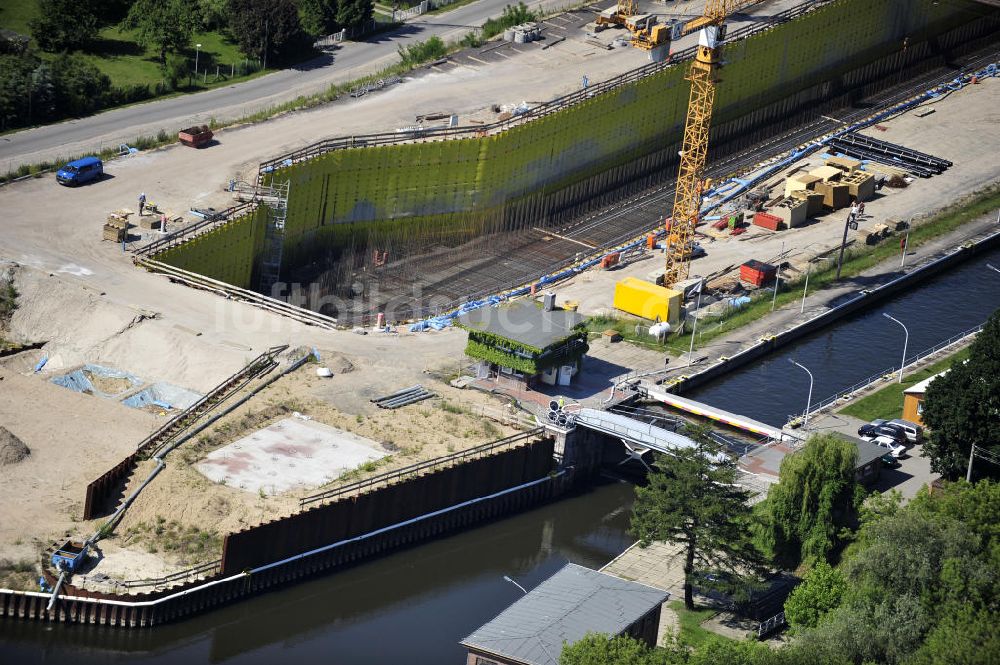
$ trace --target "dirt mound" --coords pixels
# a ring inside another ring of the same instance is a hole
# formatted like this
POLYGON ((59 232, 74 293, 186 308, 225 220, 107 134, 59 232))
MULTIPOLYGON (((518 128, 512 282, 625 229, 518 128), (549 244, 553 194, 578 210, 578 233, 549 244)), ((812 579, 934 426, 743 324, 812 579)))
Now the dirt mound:
POLYGON ((0 467, 17 463, 30 455, 30 450, 23 442, 4 427, 0 425, 0 467))
POLYGON ((344 374, 354 370, 354 366, 352 362, 342 355, 336 354, 325 354, 323 357, 323 363, 328 367, 336 374, 344 374))

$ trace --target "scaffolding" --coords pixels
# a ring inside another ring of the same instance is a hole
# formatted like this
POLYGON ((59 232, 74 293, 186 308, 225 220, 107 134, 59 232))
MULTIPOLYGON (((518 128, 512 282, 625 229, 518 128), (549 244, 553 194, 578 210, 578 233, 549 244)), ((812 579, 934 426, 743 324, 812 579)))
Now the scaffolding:
POLYGON ((272 184, 269 188, 269 194, 258 199, 271 210, 265 229, 264 250, 261 261, 258 279, 257 291, 265 295, 272 295, 273 288, 280 278, 284 238, 285 224, 287 216, 288 200, 290 181, 286 181, 282 183, 272 184))

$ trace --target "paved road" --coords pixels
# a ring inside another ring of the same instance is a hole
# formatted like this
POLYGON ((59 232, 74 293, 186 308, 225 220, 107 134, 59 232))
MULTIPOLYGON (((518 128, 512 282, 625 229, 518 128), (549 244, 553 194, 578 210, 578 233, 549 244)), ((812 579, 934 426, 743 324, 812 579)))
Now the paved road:
MULTIPOLYGON (((510 0, 478 0, 473 3, 442 14, 419 17, 392 32, 375 36, 365 42, 348 42, 336 51, 300 65, 249 81, 196 94, 150 102, 110 111, 90 117, 23 131, 0 138, 0 170, 9 171, 24 163, 33 163, 96 150, 109 145, 117 145, 143 135, 155 135, 161 128, 172 133, 186 126, 215 120, 232 120, 294 98, 319 92, 334 84, 350 81, 376 71, 398 60, 397 47, 437 35, 446 41, 457 40, 489 18, 499 16, 510 0)), ((530 5, 546 10, 567 5, 567 0, 541 0, 530 5)))

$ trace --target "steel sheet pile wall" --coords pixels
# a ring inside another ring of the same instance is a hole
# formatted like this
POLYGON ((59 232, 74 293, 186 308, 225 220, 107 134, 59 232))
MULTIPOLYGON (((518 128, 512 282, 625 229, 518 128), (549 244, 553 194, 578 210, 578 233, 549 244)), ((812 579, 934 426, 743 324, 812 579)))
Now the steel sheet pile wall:
MULTIPOLYGON (((282 275, 290 279, 305 264, 320 263, 297 275, 311 279, 327 271, 321 281, 332 288, 350 289, 354 271, 438 247, 449 247, 495 232, 556 225, 665 178, 672 172, 688 98, 685 62, 656 71, 630 85, 588 98, 562 110, 496 134, 474 138, 421 140, 369 147, 347 147, 272 170, 273 182, 291 181, 282 275)), ((764 139, 760 132, 819 102, 831 100, 918 59, 960 44, 963 37, 946 31, 979 18, 989 10, 969 0, 936 3, 931 0, 838 0, 757 35, 728 44, 716 106, 714 137, 717 148, 732 139, 731 151, 744 141, 764 139)), ((178 248, 171 258, 178 261, 186 250, 178 248)))
POLYGON ((290 557, 314 549, 371 532, 477 498, 482 497, 544 477, 552 468, 553 439, 547 438, 533 443, 405 481, 373 492, 343 499, 287 517, 227 535, 223 547, 222 575, 228 575, 290 557))
POLYGON ((265 206, 260 206, 254 212, 237 218, 156 255, 156 259, 175 267, 193 272, 243 288, 252 288, 255 266, 264 246, 264 225, 270 210, 265 206))

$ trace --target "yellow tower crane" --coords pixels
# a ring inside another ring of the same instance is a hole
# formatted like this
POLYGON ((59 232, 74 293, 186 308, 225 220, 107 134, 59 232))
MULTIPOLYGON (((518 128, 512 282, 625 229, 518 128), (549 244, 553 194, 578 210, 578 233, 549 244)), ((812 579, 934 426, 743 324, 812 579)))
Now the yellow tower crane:
POLYGON ((596 20, 597 30, 616 25, 625 25, 628 18, 636 14, 638 9, 638 0, 618 0, 616 6, 607 9, 601 12, 596 20))
POLYGON ((699 218, 710 129, 716 86, 715 75, 719 65, 727 15, 760 0, 707 0, 703 15, 687 23, 684 28, 684 34, 700 29, 697 51, 687 78, 691 85, 672 214, 667 230, 666 263, 663 285, 669 286, 688 277, 695 228, 699 218))

